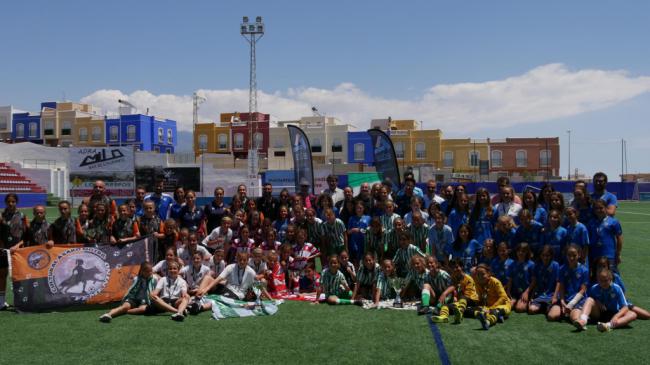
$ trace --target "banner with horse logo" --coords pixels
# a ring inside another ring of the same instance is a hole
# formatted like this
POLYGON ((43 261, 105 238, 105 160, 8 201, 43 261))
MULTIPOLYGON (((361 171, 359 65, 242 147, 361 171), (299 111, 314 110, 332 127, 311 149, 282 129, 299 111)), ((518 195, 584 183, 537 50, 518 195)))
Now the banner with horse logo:
POLYGON ((14 298, 14 306, 20 311, 37 311, 84 304, 101 304, 121 300, 130 286, 134 277, 138 274, 140 263, 151 259, 152 241, 149 237, 128 244, 116 246, 85 247, 81 245, 60 245, 48 249, 44 245, 22 248, 11 254, 12 277, 14 298))

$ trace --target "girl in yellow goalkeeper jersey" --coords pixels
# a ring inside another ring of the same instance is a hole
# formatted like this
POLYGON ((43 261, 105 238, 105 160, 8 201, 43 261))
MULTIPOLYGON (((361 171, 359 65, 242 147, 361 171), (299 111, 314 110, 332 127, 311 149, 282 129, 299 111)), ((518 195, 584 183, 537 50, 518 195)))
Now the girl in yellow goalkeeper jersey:
POLYGON ((498 322, 503 322, 510 313, 511 309, 511 303, 502 284, 497 278, 492 276, 489 265, 484 264, 479 264, 476 269, 475 274, 475 280, 478 297, 478 306, 474 310, 474 315, 480 322, 483 329, 487 330, 498 322))
POLYGON ((474 280, 472 277, 464 272, 464 260, 460 258, 450 261, 452 284, 441 296, 454 295, 454 303, 447 305, 442 305, 439 316, 432 316, 432 321, 438 323, 448 323, 450 312, 454 315, 454 323, 457 324, 461 322, 467 307, 472 308, 478 305, 478 299, 479 299, 474 280))

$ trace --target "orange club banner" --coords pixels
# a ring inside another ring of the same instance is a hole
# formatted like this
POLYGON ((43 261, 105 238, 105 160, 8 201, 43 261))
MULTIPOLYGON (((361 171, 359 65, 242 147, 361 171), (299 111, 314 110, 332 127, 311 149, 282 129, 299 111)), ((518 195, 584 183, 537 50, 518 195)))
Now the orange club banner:
POLYGON ((88 247, 79 244, 69 245, 59 245, 49 248, 42 245, 19 249, 11 254, 11 269, 14 299, 14 306, 21 311, 38 311, 85 304, 102 304, 121 300, 126 293, 139 270, 140 264, 145 261, 150 261, 153 243, 152 239, 147 237, 124 245, 88 247))

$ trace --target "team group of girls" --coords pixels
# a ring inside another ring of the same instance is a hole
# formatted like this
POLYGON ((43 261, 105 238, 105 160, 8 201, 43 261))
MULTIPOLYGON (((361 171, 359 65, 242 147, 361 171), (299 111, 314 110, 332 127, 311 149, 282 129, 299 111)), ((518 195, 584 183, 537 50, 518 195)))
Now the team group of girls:
POLYGON ((211 309, 206 295, 213 293, 241 300, 254 300, 252 287, 262 282, 264 297, 281 297, 295 293, 315 293, 315 303, 362 304, 365 299, 377 305, 383 300, 395 299, 395 282, 402 298, 419 301, 418 314, 430 313, 435 322, 459 322, 467 315, 478 319, 485 330, 507 318, 511 311, 544 314, 552 321, 566 319, 583 330, 592 318, 601 332, 621 327, 638 318, 649 319, 650 313, 626 300, 619 269, 623 244, 622 228, 616 217, 616 196, 606 191, 607 177, 601 173, 594 174, 592 194, 583 181, 576 182, 572 201, 565 203, 564 196, 547 183, 540 191, 526 190, 518 197, 506 177, 497 180, 498 192, 492 198, 486 188, 478 188, 471 199, 462 184, 442 185, 439 196, 436 181, 429 181, 424 192, 416 186, 412 174, 406 173, 402 189, 395 191, 390 181, 371 185, 364 183, 355 197, 351 187, 339 188, 336 176, 327 177, 328 188, 316 197, 305 187, 294 195, 284 190, 275 198, 271 184, 265 184, 262 198, 247 198, 245 185, 240 186, 229 207, 224 202, 224 189, 216 187, 213 201, 202 208, 195 205, 195 192, 178 187, 172 197, 162 193, 162 184, 156 184, 156 191, 148 196, 140 186, 135 197, 118 206, 104 192, 103 181, 96 182, 94 194, 78 208, 78 217, 73 219, 68 201, 59 203, 60 217, 48 224, 43 206, 36 206, 31 222, 16 208, 17 196, 8 194, 2 218, 2 244, 12 250, 31 245, 79 242, 89 245, 122 244, 150 234, 155 240, 155 265, 145 262, 122 304, 99 319, 107 323, 116 315, 164 311, 172 313, 171 319, 182 321, 188 314, 211 309))

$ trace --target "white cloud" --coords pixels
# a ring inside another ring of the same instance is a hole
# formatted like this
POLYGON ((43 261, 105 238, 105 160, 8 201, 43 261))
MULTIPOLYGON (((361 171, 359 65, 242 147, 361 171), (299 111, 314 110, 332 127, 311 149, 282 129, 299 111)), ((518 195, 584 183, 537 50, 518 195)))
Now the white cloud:
MULTIPOLYGON (((371 119, 391 116, 395 119, 414 119, 424 121, 424 128, 457 129, 460 125, 465 132, 508 127, 524 123, 536 123, 557 118, 572 116, 609 107, 650 91, 650 76, 631 76, 627 72, 589 69, 574 71, 561 64, 548 64, 533 69, 523 74, 499 80, 478 83, 465 83, 436 85, 427 90, 416 100, 403 100, 375 97, 350 83, 342 83, 332 89, 310 87, 271 93, 258 92, 258 106, 260 111, 271 114, 275 119, 288 120, 311 114, 311 107, 315 105, 322 111, 341 120, 355 125, 361 129, 368 127, 371 119)), ((117 112, 117 99, 126 99, 140 108, 142 113, 149 107, 151 113, 158 116, 178 120, 180 130, 191 130, 192 108, 192 95, 157 95, 141 90, 126 94, 118 90, 99 90, 83 98, 82 102, 90 103, 108 112, 117 112)), ((197 90, 208 100, 201 105, 199 116, 201 121, 216 121, 220 112, 248 111, 248 90, 234 89, 230 90, 197 90)))

